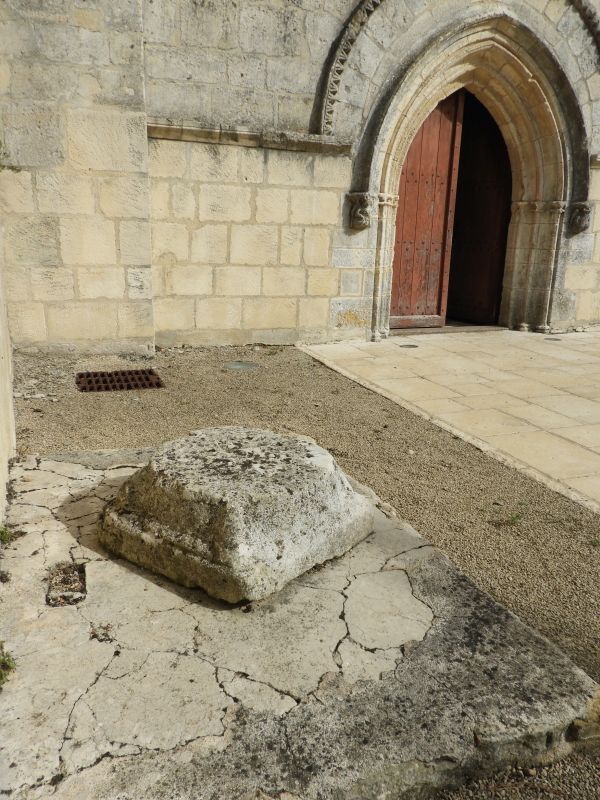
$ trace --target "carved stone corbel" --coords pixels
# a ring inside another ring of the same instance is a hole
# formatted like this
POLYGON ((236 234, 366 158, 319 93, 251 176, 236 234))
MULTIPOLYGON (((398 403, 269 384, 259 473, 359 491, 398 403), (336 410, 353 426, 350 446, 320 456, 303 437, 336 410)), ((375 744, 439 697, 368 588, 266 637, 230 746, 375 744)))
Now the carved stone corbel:
POLYGON ((347 197, 350 205, 349 214, 349 220, 350 228, 354 230, 363 230, 369 228, 371 223, 371 218, 373 198, 370 193, 359 192, 347 193, 347 197))
POLYGON ((590 229, 591 224, 592 212, 592 205, 588 202, 577 202, 572 204, 569 211, 568 226, 568 233, 572 235, 580 234, 590 229))

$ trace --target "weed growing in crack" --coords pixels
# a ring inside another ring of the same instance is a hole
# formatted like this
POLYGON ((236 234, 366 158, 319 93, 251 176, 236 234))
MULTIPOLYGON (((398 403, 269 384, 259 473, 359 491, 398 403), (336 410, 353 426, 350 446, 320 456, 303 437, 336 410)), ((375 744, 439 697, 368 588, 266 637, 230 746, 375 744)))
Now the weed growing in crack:
POLYGON ((5 683, 9 675, 16 667, 16 663, 13 657, 4 649, 4 642, 0 642, 0 688, 5 683))
POLYGON ((11 532, 5 525, 0 528, 0 542, 3 546, 7 546, 11 542, 13 537, 11 532))

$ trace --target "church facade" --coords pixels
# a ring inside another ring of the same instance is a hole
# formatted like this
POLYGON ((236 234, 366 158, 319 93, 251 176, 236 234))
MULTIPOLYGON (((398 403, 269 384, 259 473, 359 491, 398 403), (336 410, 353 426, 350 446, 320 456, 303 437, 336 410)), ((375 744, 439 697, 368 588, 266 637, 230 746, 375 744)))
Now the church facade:
POLYGON ((1 215, 1 283, 12 345, 102 351, 150 351, 155 345, 277 343, 387 337, 394 328, 440 326, 451 320, 544 332, 577 330, 600 323, 600 17, 593 0, 270 0, 7 0, 0 13, 1 215))

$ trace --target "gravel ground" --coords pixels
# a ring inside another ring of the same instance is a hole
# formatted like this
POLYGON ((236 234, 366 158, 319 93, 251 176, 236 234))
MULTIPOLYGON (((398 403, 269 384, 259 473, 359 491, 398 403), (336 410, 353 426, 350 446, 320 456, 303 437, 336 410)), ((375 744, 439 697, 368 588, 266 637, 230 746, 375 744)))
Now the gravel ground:
MULTIPOLYGON (((249 348, 207 348, 160 351, 153 360, 100 356, 83 358, 70 355, 18 354, 15 360, 15 388, 19 452, 24 453, 152 446, 204 426, 237 424, 308 434, 332 452, 347 472, 367 484, 486 591, 556 643, 582 668, 600 682, 600 517, 494 460, 461 440, 321 365, 293 347, 253 347, 249 348), (85 370, 148 367, 158 370, 165 383, 165 389, 101 394, 79 394, 74 387, 74 372, 85 370), (235 360, 252 361, 261 366, 254 371, 231 371, 224 365, 235 360)), ((443 797, 448 798, 505 798, 509 800, 560 797, 585 800, 600 798, 600 758, 582 755, 532 774, 513 773, 443 797)))

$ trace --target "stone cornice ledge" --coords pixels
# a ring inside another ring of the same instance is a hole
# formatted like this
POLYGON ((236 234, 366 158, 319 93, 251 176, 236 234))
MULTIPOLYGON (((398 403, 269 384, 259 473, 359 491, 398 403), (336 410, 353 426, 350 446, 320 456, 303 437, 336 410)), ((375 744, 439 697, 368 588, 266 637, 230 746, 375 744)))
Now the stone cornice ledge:
POLYGON ((207 128, 196 126, 185 121, 179 122, 168 120, 149 120, 147 124, 148 138, 252 147, 256 147, 281 150, 311 152, 334 155, 350 155, 353 142, 341 140, 332 140, 330 136, 326 136, 296 132, 255 132, 247 130, 227 128, 207 128))

